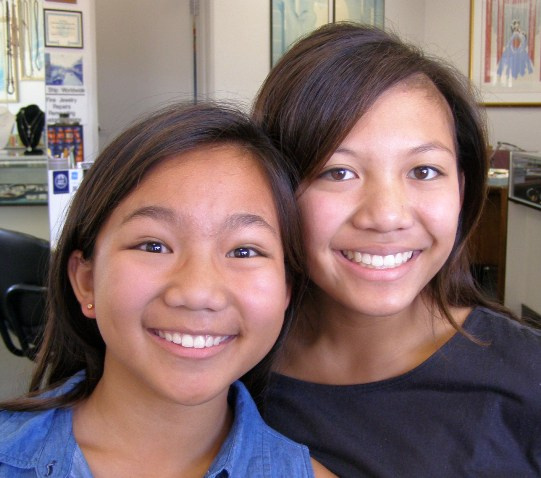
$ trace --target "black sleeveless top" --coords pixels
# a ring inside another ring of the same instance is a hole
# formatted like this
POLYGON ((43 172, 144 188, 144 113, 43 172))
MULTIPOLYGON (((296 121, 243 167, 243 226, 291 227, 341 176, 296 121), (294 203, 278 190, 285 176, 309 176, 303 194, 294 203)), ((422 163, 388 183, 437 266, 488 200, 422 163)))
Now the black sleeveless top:
POLYGON ((358 385, 335 386, 310 383, 275 374, 272 378, 264 417, 269 425, 298 442, 308 445, 313 456, 339 476, 351 478, 368 477, 431 477, 541 477, 541 331, 528 328, 483 308, 476 308, 467 319, 463 328, 489 344, 485 346, 476 344, 458 333, 424 363, 404 375, 380 382, 358 385))

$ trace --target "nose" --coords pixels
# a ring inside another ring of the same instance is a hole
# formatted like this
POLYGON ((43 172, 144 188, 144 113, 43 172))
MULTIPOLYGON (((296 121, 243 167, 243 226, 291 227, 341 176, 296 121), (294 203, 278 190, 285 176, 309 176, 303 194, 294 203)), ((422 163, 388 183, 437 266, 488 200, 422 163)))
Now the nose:
POLYGON ((413 214, 414 200, 408 193, 407 185, 403 182, 399 180, 386 179, 381 181, 375 181, 370 184, 366 183, 358 192, 359 195, 357 204, 352 217, 352 221, 355 227, 361 229, 368 229, 380 232, 387 232, 409 228, 413 224, 414 218, 413 214))
POLYGON ((194 311, 218 311, 223 309, 227 306, 228 300, 227 286, 228 282, 216 261, 210 258, 199 255, 193 255, 180 261, 170 270, 163 296, 165 303, 171 307, 182 307, 194 311))

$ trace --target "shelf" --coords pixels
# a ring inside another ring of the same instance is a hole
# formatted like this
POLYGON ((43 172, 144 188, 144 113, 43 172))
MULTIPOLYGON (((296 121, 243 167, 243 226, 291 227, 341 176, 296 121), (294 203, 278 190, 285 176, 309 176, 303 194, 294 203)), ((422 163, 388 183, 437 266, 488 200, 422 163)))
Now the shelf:
POLYGON ((47 186, 47 157, 44 155, 28 155, 16 154, 16 152, 4 150, 0 152, 0 206, 12 206, 45 205, 48 203, 47 186))
POLYGON ((30 155, 26 156, 22 155, 16 155, 4 154, 0 153, 0 168, 47 168, 47 156, 43 155, 30 155))

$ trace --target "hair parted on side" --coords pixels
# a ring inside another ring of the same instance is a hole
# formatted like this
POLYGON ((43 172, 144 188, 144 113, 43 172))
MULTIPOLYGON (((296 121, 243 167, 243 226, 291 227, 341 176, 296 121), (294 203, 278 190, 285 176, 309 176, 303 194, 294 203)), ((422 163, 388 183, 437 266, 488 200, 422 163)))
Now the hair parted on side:
POLYGON ((305 277, 297 207, 286 163, 265 134, 246 115, 224 103, 205 102, 198 104, 173 104, 142 118, 117 137, 99 156, 86 174, 71 203, 62 231, 52 258, 48 282, 48 298, 47 325, 28 394, 17 399, 3 402, 0 408, 15 410, 35 410, 69 406, 89 396, 102 376, 104 363, 105 345, 94 320, 90 320, 83 315, 70 283, 68 273, 68 260, 73 250, 81 250, 85 259, 92 259, 97 235, 112 212, 138 185, 149 171, 164 160, 200 148, 228 145, 237 146, 252 156, 259 164, 267 179, 273 195, 280 228, 287 280, 292 288, 292 298, 278 342, 260 364, 243 378, 256 396, 260 392, 272 361, 289 327, 302 290, 305 277), (42 394, 53 389, 80 370, 86 371, 86 378, 66 396, 44 398, 42 394))
POLYGON ((392 87, 419 77, 433 84, 448 104, 453 117, 459 169, 464 178, 462 207, 454 246, 446 263, 426 287, 425 296, 435 307, 435 311, 447 319, 456 329, 461 330, 450 315, 450 306, 485 305, 505 311, 481 295, 471 274, 467 246, 468 240, 477 224, 485 201, 488 167, 486 129, 484 113, 477 103, 476 93, 468 79, 452 66, 439 59, 428 56, 419 48, 403 41, 396 35, 375 27, 347 22, 324 25, 302 38, 290 48, 271 71, 259 91, 253 106, 252 115, 265 130, 295 169, 293 179, 297 188, 301 182, 310 182, 320 171, 357 122, 383 93, 392 87))

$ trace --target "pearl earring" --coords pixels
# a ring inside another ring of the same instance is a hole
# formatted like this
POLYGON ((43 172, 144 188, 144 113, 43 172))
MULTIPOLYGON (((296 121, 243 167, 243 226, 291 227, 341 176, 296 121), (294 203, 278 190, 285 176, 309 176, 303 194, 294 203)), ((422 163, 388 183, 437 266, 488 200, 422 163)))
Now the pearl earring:
POLYGON ((94 307, 95 306, 91 303, 88 303, 86 307, 87 307, 88 310, 92 310, 94 307))

